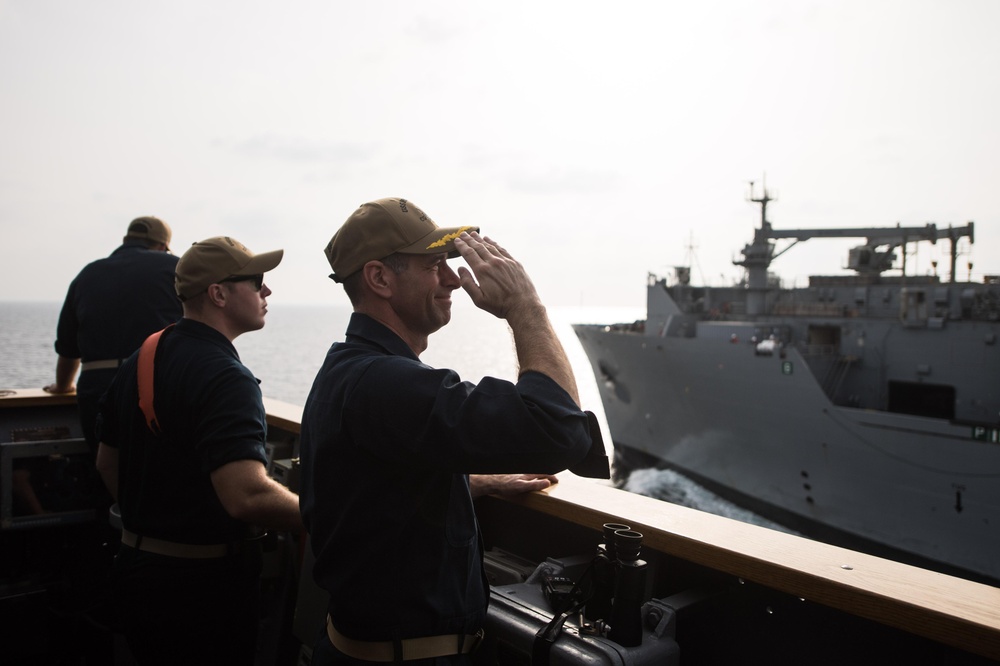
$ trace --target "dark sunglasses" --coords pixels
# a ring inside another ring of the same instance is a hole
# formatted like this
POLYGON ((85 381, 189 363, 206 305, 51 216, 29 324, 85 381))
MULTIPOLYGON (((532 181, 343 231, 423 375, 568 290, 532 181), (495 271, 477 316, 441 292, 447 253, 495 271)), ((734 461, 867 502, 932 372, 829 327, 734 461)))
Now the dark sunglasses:
POLYGON ((238 276, 231 276, 219 281, 222 282, 231 282, 252 281, 255 290, 260 291, 263 285, 264 278, 264 274, 254 274, 256 275, 238 276))

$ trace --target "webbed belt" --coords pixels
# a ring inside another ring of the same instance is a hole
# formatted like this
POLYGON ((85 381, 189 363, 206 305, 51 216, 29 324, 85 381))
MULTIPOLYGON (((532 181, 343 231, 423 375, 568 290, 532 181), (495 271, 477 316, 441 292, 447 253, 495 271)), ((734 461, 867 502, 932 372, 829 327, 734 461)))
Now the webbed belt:
POLYGON ((232 549, 230 544, 190 544, 174 542, 150 537, 141 536, 127 530, 122 529, 122 543, 137 550, 172 557, 190 559, 205 559, 225 557, 231 553, 232 549))
POLYGON ((121 359, 109 359, 107 360, 100 360, 81 362, 81 371, 97 370, 102 369, 117 369, 121 364, 121 359))
POLYGON ((482 640, 483 634, 482 629, 474 635, 452 634, 406 639, 395 641, 361 641, 349 638, 337 631, 328 615, 326 625, 328 638, 337 650, 351 658, 375 662, 387 662, 406 661, 469 653, 476 649, 482 640))

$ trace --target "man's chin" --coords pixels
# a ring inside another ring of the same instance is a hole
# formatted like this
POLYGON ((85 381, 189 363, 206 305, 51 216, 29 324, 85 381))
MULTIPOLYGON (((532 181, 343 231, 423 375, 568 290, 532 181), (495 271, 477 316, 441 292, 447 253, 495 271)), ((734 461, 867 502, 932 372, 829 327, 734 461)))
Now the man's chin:
POLYGON ((450 307, 439 310, 440 316, 438 319, 437 326, 435 330, 439 330, 449 323, 451 318, 451 311, 450 307))

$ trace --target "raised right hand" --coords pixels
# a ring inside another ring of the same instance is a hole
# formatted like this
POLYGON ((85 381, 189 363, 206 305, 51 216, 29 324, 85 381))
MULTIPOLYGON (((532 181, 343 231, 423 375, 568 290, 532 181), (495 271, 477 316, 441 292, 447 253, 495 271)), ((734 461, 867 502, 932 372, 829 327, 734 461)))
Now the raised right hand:
POLYGON ((490 238, 484 238, 475 232, 461 234, 455 241, 455 247, 468 264, 468 268, 459 266, 458 272, 462 286, 476 306, 502 319, 509 319, 523 310, 542 307, 535 288, 523 266, 505 249, 490 238))

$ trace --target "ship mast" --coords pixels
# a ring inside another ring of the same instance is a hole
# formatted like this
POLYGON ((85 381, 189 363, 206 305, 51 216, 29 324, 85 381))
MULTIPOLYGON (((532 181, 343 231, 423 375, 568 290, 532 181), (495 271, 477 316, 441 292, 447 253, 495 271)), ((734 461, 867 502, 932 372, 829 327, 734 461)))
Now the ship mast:
POLYGON ((753 242, 745 246, 743 250, 744 259, 733 263, 745 267, 747 271, 747 285, 749 291, 747 301, 747 314, 752 316, 764 313, 768 269, 773 259, 774 245, 771 241, 772 228, 770 223, 767 219, 767 204, 773 200, 764 183, 762 188, 763 192, 760 197, 754 197, 754 182, 750 180, 750 192, 748 200, 761 205, 761 219, 760 228, 755 231, 753 242))
POLYGON ((747 315, 764 314, 768 280, 768 270, 771 262, 798 243, 813 238, 865 238, 867 242, 851 250, 847 266, 862 275, 875 277, 892 268, 896 249, 902 247, 904 254, 904 278, 906 245, 910 242, 924 241, 934 243, 939 239, 947 238, 951 243, 951 281, 955 282, 956 244, 960 238, 967 237, 974 243, 974 222, 969 222, 965 227, 940 229, 933 222, 921 227, 875 227, 774 230, 767 218, 767 204, 774 200, 764 184, 762 195, 755 197, 754 182, 750 180, 750 193, 748 200, 761 206, 761 221, 752 242, 744 247, 742 260, 732 262, 747 269, 747 315), (774 239, 792 239, 791 243, 775 254, 774 239))

